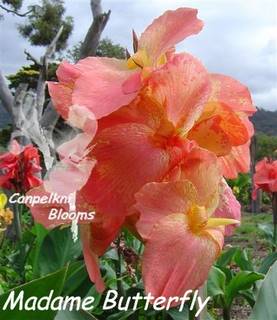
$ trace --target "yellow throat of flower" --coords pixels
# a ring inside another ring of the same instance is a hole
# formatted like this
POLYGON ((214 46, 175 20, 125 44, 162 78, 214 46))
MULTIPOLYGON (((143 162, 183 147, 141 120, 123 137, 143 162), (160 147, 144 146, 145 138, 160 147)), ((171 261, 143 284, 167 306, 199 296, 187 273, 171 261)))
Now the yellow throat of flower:
POLYGON ((238 220, 225 218, 210 218, 207 213, 206 209, 204 206, 200 206, 193 204, 195 205, 192 205, 187 215, 188 217, 188 224, 189 228, 193 233, 198 234, 205 230, 205 229, 212 228, 234 224, 238 224, 239 222, 238 220))
POLYGON ((165 54, 162 54, 157 60, 154 64, 152 60, 145 49, 139 49, 136 53, 131 56, 127 61, 127 67, 132 70, 138 68, 145 69, 157 66, 160 66, 166 63, 167 59, 165 54))

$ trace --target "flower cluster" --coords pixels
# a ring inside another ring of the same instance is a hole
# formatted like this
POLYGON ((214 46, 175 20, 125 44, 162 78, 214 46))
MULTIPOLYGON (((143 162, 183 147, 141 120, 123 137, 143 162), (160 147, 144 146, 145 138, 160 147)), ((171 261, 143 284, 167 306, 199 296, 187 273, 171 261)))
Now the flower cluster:
POLYGON ((5 230, 7 226, 11 224, 13 220, 13 213, 11 209, 9 208, 5 208, 7 202, 7 198, 5 194, 4 193, 0 193, 0 231, 1 231, 5 230))
POLYGON ((25 192, 32 188, 41 185, 41 180, 38 176, 41 170, 39 154, 37 149, 31 145, 28 145, 22 148, 15 139, 11 143, 9 151, 0 155, 0 187, 6 189, 18 191, 25 192))
MULTIPOLYGON (((198 288, 206 279, 210 268, 221 251, 225 234, 229 235, 240 220, 240 206, 223 177, 234 178, 240 172, 246 172, 249 168, 249 142, 254 130, 248 118, 255 112, 248 89, 236 80, 223 75, 209 73, 199 60, 187 53, 175 53, 174 45, 184 39, 201 31, 203 24, 197 17, 197 9, 181 8, 174 11, 167 11, 147 28, 139 38, 134 34, 134 54, 125 60, 91 57, 81 60, 75 66, 63 61, 57 71, 59 82, 49 84, 49 90, 56 109, 67 122, 83 131, 74 140, 62 146, 62 161, 68 159, 65 171, 61 165, 54 168, 44 185, 29 192, 33 194, 43 194, 52 191, 59 176, 59 187, 76 192, 76 206, 78 210, 95 210, 95 220, 80 225, 85 259, 89 275, 99 291, 103 291, 105 286, 98 267, 98 260, 118 234, 122 226, 127 227, 146 244, 142 260, 143 277, 146 291, 156 296, 181 296, 186 290, 198 288)), ((35 219, 48 227, 59 225, 62 221, 49 222, 46 217, 49 209, 40 205, 31 209, 35 219)))
POLYGON ((258 189, 262 189, 264 191, 268 193, 272 193, 272 194, 277 192, 277 160, 273 161, 270 160, 266 158, 263 159, 256 164, 254 178, 254 182, 255 188, 253 193, 253 197, 256 198, 256 194, 258 189))

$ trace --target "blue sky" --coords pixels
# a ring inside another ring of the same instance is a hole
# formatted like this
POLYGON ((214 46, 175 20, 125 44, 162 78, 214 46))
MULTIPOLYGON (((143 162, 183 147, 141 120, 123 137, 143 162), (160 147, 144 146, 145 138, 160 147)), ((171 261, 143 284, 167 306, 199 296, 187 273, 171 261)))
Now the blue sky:
MULTIPOLYGON (((277 110, 277 2, 273 0, 151 0, 102 0, 103 6, 105 10, 111 9, 112 13, 103 36, 111 38, 114 42, 119 43, 127 48, 131 48, 131 29, 135 29, 137 33, 141 33, 150 22, 166 10, 177 8, 182 6, 198 8, 200 18, 204 20, 205 26, 201 33, 187 39, 177 46, 178 51, 187 51, 197 56, 211 72, 223 73, 235 77, 249 87, 254 101, 257 106, 270 110, 277 110)), ((23 19, 9 15, 5 15, 5 19, 0 22, 0 68, 6 74, 14 72, 26 62, 23 50, 27 49, 35 55, 39 57, 43 50, 42 48, 31 48, 27 41, 20 37, 16 29, 16 24, 21 22, 23 19)), ((92 19, 88 0, 65 0, 68 15, 73 16, 75 23, 74 31, 69 41, 70 46, 83 39, 92 19)), ((25 0, 25 5, 39 1, 25 0)))

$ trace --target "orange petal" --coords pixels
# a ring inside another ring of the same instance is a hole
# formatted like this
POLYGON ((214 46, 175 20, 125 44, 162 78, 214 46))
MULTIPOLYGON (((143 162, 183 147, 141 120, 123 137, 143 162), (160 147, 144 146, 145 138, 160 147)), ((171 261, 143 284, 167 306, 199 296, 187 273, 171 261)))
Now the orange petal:
POLYGON ((250 168, 250 141, 249 141, 245 144, 240 146, 232 147, 231 152, 227 155, 218 158, 222 169, 222 173, 225 178, 231 179, 235 179, 238 175, 238 173, 245 173, 249 172, 250 168))
POLYGON ((242 119, 238 116, 225 105, 216 103, 209 103, 206 107, 204 112, 197 124, 192 129, 189 133, 188 138, 197 142, 200 146, 213 152, 220 156, 226 155, 230 153, 232 146, 238 146, 247 143, 250 137, 248 130, 242 119))
POLYGON ((204 107, 207 102, 210 92, 210 84, 208 74, 206 70, 198 60, 189 54, 184 53, 182 54, 176 55, 163 67, 154 72, 150 77, 148 81, 152 96, 162 105, 166 108, 168 120, 172 122, 177 127, 181 128, 184 136, 191 128, 202 112, 204 107))
POLYGON ((222 232, 216 229, 212 229, 202 234, 196 235, 189 231, 185 215, 176 214, 178 215, 170 215, 162 219, 159 224, 155 226, 150 238, 146 245, 143 257, 142 269, 146 292, 151 294, 156 297, 161 296, 168 298, 174 296, 183 296, 186 291, 196 289, 202 285, 207 278, 210 269, 217 257, 221 249, 223 241, 223 236, 222 232))
POLYGON ((143 32, 139 40, 138 45, 139 50, 145 49, 148 55, 151 59, 153 64, 157 61, 160 56, 176 44, 191 35, 196 34, 200 32, 203 26, 203 22, 197 18, 197 10, 189 8, 180 8, 174 11, 167 11, 162 15, 158 18, 154 20, 150 26, 143 32))

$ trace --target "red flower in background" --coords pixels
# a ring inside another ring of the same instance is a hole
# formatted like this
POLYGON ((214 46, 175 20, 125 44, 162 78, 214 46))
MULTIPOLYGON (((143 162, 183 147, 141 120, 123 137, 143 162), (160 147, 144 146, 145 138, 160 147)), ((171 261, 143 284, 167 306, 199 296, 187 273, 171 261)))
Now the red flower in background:
POLYGON ((266 192, 271 193, 277 192, 277 160, 273 161, 268 160, 270 159, 265 158, 264 159, 260 161, 257 163, 255 168, 256 172, 254 176, 254 180, 255 188, 253 195, 254 200, 256 198, 256 194, 258 189, 261 189, 266 192))
POLYGON ((7 189, 12 189, 18 191, 26 191, 41 184, 41 180, 38 176, 38 174, 41 170, 40 163, 40 159, 37 148, 33 147, 32 145, 28 145, 24 147, 20 146, 16 140, 12 140, 9 151, 0 155, 0 187, 7 189))

